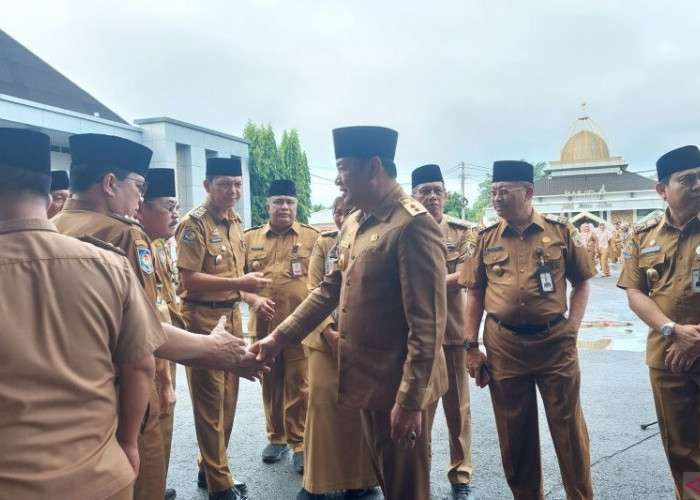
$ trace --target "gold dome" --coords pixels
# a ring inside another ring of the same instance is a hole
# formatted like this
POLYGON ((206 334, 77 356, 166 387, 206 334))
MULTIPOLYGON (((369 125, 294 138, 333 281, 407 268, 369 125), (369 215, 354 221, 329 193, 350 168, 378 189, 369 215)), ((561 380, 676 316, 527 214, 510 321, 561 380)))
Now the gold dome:
POLYGON ((571 162, 594 161, 609 159, 610 155, 608 146, 604 139, 599 135, 589 130, 581 130, 571 135, 562 148, 560 158, 562 162, 571 162))

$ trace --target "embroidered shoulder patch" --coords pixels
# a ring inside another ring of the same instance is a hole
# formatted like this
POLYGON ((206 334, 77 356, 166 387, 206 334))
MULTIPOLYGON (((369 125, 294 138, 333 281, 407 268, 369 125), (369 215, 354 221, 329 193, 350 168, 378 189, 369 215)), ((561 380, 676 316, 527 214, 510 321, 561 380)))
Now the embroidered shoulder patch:
POLYGON ((182 239, 184 242, 188 242, 188 243, 196 240, 197 238, 197 234, 196 230, 192 227, 186 227, 183 232, 182 239))
POLYGON ((152 274, 154 269, 153 266, 152 254, 147 248, 137 247, 137 253, 140 267, 144 272, 148 274, 152 274))

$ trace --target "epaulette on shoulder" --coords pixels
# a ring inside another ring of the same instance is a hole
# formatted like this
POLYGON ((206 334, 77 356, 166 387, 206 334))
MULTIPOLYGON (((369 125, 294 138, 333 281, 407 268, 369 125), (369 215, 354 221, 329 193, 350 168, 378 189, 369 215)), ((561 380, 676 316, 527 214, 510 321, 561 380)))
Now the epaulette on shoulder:
POLYGON ((255 230, 261 229, 264 226, 262 225, 256 225, 258 226, 253 226, 249 228, 244 230, 244 234, 245 233, 255 230))
POLYGON ((637 233, 645 231, 656 226, 661 222, 662 218, 661 216, 655 216, 643 222, 639 223, 633 224, 632 228, 635 234, 637 233))
POLYGON ((452 216, 447 216, 447 220, 448 224, 450 224, 466 229, 470 229, 471 225, 466 221, 452 216))
POLYGON ((188 215, 193 218, 198 220, 202 218, 207 212, 207 208, 205 206, 201 205, 192 210, 188 215))
POLYGON ((414 199, 406 196, 407 197, 401 197, 399 200, 401 204, 412 217, 427 212, 427 209, 421 204, 414 199))
POLYGON ((310 229, 317 233, 320 233, 320 231, 316 228, 312 226, 305 223, 300 223, 301 226, 305 228, 310 229))
POLYGON ((111 243, 107 242, 87 234, 83 234, 77 238, 82 241, 93 245, 102 249, 112 251, 122 256, 126 256, 126 252, 120 248, 116 246, 111 243))
POLYGON ((548 214, 544 217, 547 221, 563 225, 567 225, 567 218, 559 215, 553 214, 548 214))
POLYGON ((489 231, 497 226, 499 222, 499 220, 497 220, 492 222, 488 225, 479 230, 478 234, 482 234, 489 231))
POLYGON ((333 230, 321 231, 321 236, 324 237, 337 237, 339 231, 340 230, 337 229, 333 230))
POLYGON ((142 226, 138 220, 132 217, 124 216, 117 214, 109 212, 108 215, 109 216, 120 221, 130 225, 134 225, 139 227, 143 227, 142 226))

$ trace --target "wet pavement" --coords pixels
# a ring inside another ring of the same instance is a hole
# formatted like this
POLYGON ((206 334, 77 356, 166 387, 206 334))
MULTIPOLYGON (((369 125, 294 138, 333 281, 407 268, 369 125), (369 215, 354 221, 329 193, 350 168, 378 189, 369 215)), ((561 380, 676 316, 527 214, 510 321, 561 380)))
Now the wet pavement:
MULTIPOLYGON (((593 277, 589 303, 584 320, 588 326, 581 328, 582 400, 589 430, 594 487, 596 498, 613 500, 630 499, 672 499, 674 490, 656 424, 644 431, 639 426, 656 420, 644 357, 646 327, 628 309, 625 294, 615 286, 620 265, 612 264, 613 277, 593 277), (584 344, 605 347, 597 349, 583 348, 584 344)), ((247 482, 250 499, 294 499, 301 485, 301 476, 294 471, 290 452, 277 464, 262 464, 260 454, 266 443, 260 384, 242 380, 237 412, 229 452, 229 460, 236 479, 247 482)), ((512 498, 503 474, 498 443, 488 390, 477 389, 472 383, 472 415, 474 472, 472 483, 481 500, 512 498)), ((207 499, 206 492, 197 488, 197 446, 184 368, 178 367, 178 399, 168 486, 176 488, 180 499, 207 499)), ((433 430, 432 499, 451 499, 446 473, 449 457, 446 426, 443 411, 439 406, 433 430)), ((547 499, 565 499, 556 458, 540 403, 540 436, 542 447, 543 481, 547 499)), ((367 499, 380 499, 382 494, 375 494, 367 499)))

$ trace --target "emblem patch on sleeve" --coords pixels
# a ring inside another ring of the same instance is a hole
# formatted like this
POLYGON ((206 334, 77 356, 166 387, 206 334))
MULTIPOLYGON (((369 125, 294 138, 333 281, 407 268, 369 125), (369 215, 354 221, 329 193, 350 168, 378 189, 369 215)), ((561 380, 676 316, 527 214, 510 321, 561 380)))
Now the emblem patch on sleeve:
POLYGON ((630 238, 627 242, 623 251, 622 254, 625 259, 631 259, 636 252, 636 246, 633 240, 630 238))
POLYGON ((141 268, 144 272, 148 274, 152 274, 154 269, 153 266, 152 253, 146 248, 137 248, 137 252, 138 256, 139 264, 141 268))
POLYGON ((195 241, 197 237, 197 233, 194 228, 190 227, 186 227, 183 233, 182 240, 189 243, 190 242, 195 241))
POLYGON ((476 243, 470 240, 467 240, 466 245, 467 243, 467 258, 471 260, 474 256, 476 248, 476 243))

